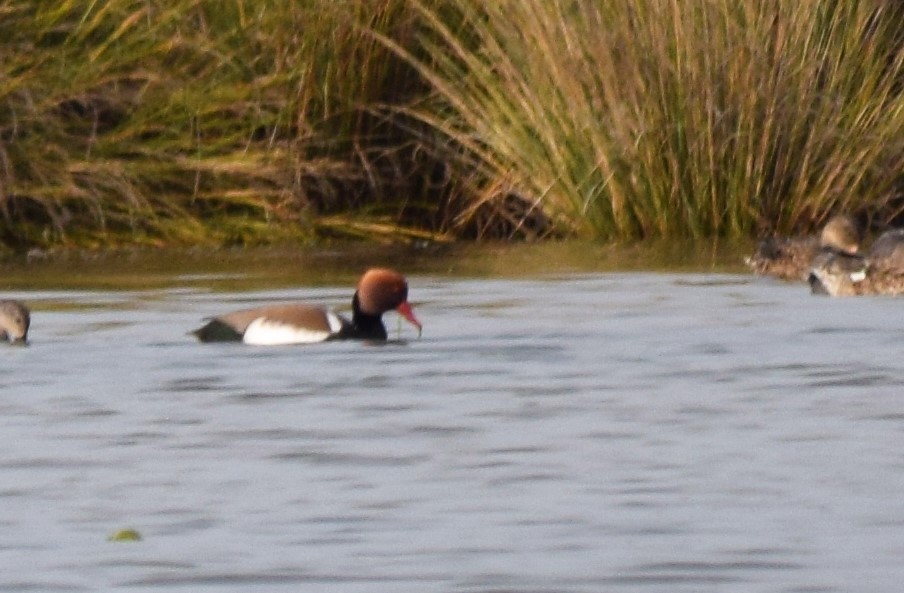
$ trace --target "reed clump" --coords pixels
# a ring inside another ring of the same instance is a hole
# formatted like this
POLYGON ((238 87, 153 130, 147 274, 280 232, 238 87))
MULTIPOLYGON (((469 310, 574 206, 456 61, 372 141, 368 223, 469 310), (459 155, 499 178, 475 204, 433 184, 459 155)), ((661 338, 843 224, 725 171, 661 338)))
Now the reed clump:
MULTIPOLYGON (((443 99, 449 111, 421 110, 420 116, 458 145, 461 157, 476 164, 490 184, 524 196, 566 232, 602 238, 691 237, 742 237, 768 229, 788 232, 813 227, 835 211, 875 213, 888 219, 901 212, 895 185, 904 170, 904 50, 899 2, 867 0, 840 3, 722 0, 603 2, 549 2, 450 0, 441 4, 415 2, 431 33, 425 38, 430 61, 418 60, 396 44, 394 48, 412 62, 443 99)), ((500 200, 500 191, 485 191, 483 201, 500 200)))

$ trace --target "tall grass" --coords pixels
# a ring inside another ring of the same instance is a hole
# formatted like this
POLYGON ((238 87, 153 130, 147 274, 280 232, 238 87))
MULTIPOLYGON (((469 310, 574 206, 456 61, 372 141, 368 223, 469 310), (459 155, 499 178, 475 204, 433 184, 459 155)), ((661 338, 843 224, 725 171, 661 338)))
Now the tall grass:
MULTIPOLYGON (((417 77, 369 33, 373 31, 403 39, 409 19, 402 0, 310 0, 305 2, 182 0, 113 0, 98 2, 12 0, 0 7, 0 208, 0 242, 22 245, 59 243, 102 244, 112 242, 251 242, 316 236, 319 213, 372 205, 383 186, 395 183, 377 161, 391 160, 378 119, 369 115, 371 105, 416 91, 417 77)), ((379 203, 368 211, 377 218, 382 214, 379 203)), ((387 207, 388 216, 398 216, 397 208, 387 207)))
POLYGON ((419 115, 461 147, 461 157, 477 162, 488 185, 483 200, 490 202, 513 191, 533 202, 566 231, 601 238, 640 238, 653 236, 740 237, 769 227, 787 231, 817 224, 833 211, 876 209, 891 200, 893 184, 904 170, 904 59, 898 3, 863 0, 836 3, 769 0, 638 0, 630 2, 593 1, 449 0, 442 4, 413 2, 428 25, 424 43, 431 60, 418 60, 390 40, 383 40, 414 63, 449 107, 449 111, 422 110, 419 115))
POLYGON ((802 230, 838 210, 878 211, 889 202, 904 166, 904 38, 897 0, 793 3, 780 0, 493 0, 259 0, 109 0, 102 2, 8 0, 0 9, 0 244, 15 245, 142 243, 249 243, 342 236, 540 236, 552 233, 604 238, 743 236, 765 229, 802 230))

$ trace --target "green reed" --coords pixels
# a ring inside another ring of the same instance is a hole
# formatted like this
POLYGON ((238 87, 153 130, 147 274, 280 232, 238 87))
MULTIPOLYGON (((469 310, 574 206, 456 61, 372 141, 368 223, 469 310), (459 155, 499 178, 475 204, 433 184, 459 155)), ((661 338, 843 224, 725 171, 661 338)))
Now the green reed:
POLYGON ((521 194, 569 232, 604 238, 640 238, 654 236, 741 237, 766 228, 799 229, 819 222, 833 211, 879 209, 891 199, 893 185, 904 170, 904 77, 900 10, 894 2, 855 0, 845 3, 719 0, 609 2, 448 0, 441 10, 425 2, 415 3, 427 24, 426 44, 431 61, 413 59, 403 47, 387 42, 416 65, 452 111, 421 110, 420 116, 459 145, 462 157, 478 164, 490 190, 483 194, 486 201, 500 199, 499 186, 521 194))

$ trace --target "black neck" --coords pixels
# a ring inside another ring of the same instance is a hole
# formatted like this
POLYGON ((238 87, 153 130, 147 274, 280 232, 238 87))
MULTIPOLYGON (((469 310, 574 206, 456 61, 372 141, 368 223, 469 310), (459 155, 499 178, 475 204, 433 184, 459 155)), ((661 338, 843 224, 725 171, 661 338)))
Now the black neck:
POLYGON ((372 315, 361 312, 357 291, 353 298, 353 303, 352 332, 355 337, 364 339, 387 340, 387 333, 380 315, 372 315))

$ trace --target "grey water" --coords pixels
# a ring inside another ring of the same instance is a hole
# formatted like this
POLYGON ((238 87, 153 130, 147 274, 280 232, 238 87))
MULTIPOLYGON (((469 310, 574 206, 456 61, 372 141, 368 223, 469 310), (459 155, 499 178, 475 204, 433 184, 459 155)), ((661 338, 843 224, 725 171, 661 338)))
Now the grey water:
POLYGON ((207 315, 268 302, 302 300, 346 308, 351 290, 344 284, 221 291, 198 286, 196 278, 174 279, 166 286, 135 289, 14 290, 6 295, 26 299, 35 310, 30 347, 0 349, 0 591, 549 592, 898 592, 904 579, 904 377, 902 301, 890 298, 833 299, 810 296, 804 286, 723 273, 570 272, 500 278, 421 273, 409 275, 411 300, 425 328, 421 339, 392 313, 385 317, 393 339, 384 346, 347 341, 289 348, 197 343, 187 334, 207 315), (139 531, 141 541, 107 541, 126 527, 139 531))

